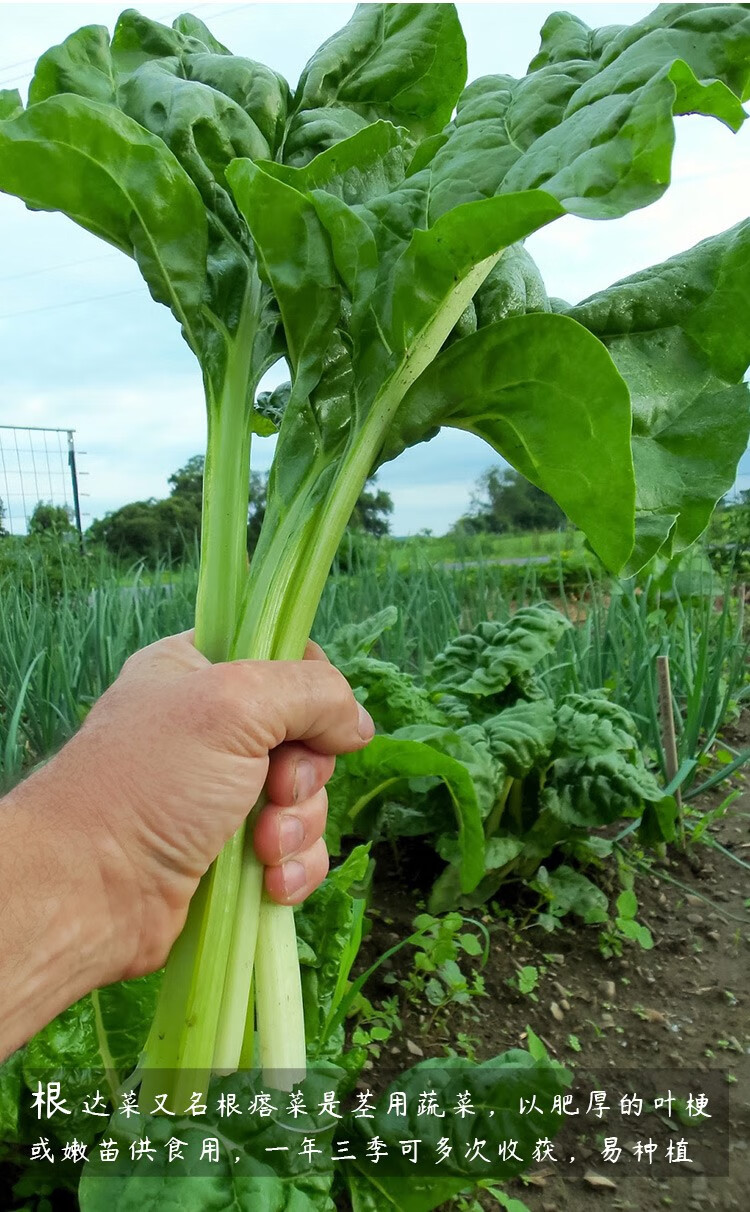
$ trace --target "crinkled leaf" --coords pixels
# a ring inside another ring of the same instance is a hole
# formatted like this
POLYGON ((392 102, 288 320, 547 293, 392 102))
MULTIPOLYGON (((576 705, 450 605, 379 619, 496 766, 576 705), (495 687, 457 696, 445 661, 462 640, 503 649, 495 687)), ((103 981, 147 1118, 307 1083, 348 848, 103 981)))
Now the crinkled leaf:
POLYGON ((338 666, 356 657, 367 656, 382 634, 394 627, 399 618, 397 606, 391 605, 359 622, 354 622, 340 625, 326 645, 326 652, 331 662, 338 666))
POLYGON ((629 565, 633 572, 660 550, 666 555, 686 549, 706 527, 717 500, 731 487, 750 432, 750 392, 742 380, 750 360, 750 326, 735 321, 750 309, 750 223, 744 222, 667 261, 624 280, 573 308, 569 313, 603 340, 630 389, 633 409, 633 449, 636 478, 637 544, 629 565))
POLYGON ((545 698, 530 702, 520 702, 483 721, 482 727, 491 753, 509 775, 515 778, 524 778, 535 766, 544 765, 551 752, 556 733, 555 711, 551 700, 545 698))
POLYGON ((548 899, 546 911, 560 918, 571 912, 588 924, 598 923, 607 921, 608 901, 606 895, 584 874, 562 863, 550 874, 542 867, 532 885, 548 899))
POLYGON ((439 751, 463 763, 471 776, 481 814, 486 817, 494 804, 497 791, 498 771, 482 729, 477 726, 469 726, 457 731, 439 724, 423 722, 416 719, 412 725, 400 727, 394 735, 399 738, 415 740, 428 744, 439 751))
POLYGON ((0 1063, 0 1162, 3 1158, 3 1146, 17 1139, 21 1099, 23 1086, 22 1071, 23 1051, 19 1050, 0 1063))
POLYGON ((579 18, 559 13, 549 19, 542 33, 542 47, 525 79, 491 75, 472 82, 461 96, 453 130, 422 172, 429 177, 429 211, 432 218, 463 202, 511 190, 543 188, 558 198, 569 212, 591 218, 613 218, 657 200, 668 186, 674 138, 673 115, 689 111, 714 115, 736 130, 744 118, 740 98, 744 97, 750 77, 750 19, 743 5, 661 5, 654 13, 631 26, 590 31, 579 18))
MULTIPOLYGON (((439 1173, 442 1181, 451 1177, 472 1185, 485 1173, 503 1181, 515 1176, 527 1166, 539 1137, 553 1138, 562 1118, 550 1112, 554 1096, 563 1092, 570 1083, 571 1074, 545 1054, 535 1058, 528 1052, 514 1049, 475 1066, 455 1057, 442 1061, 439 1067, 432 1061, 425 1061, 397 1077, 379 1100, 374 1119, 354 1119, 347 1126, 358 1161, 350 1169, 392 1200, 393 1206, 411 1212, 423 1212, 438 1205, 431 1201, 430 1184, 436 1183, 435 1171, 423 1177, 406 1154, 395 1148, 389 1151, 387 1172, 382 1161, 379 1166, 364 1159, 366 1142, 376 1135, 387 1141, 394 1139, 394 1119, 387 1115, 391 1091, 400 1091, 407 1095, 407 1115, 398 1119, 397 1139, 419 1139, 422 1157, 432 1157, 439 1138, 447 1138, 452 1148, 439 1173), (500 1162, 495 1149, 489 1168, 467 1160, 467 1141, 517 1140, 519 1161, 500 1162), (432 1091, 445 1117, 417 1115, 420 1092, 432 1091), (459 1093, 469 1093, 472 1112, 464 1117, 455 1113, 459 1093), (527 1105, 535 1093, 535 1109, 521 1114, 521 1097, 527 1105)), ((383 1206, 377 1203, 359 1205, 364 1208, 383 1206)), ((439 1187, 442 1201, 449 1192, 439 1187)))
POLYGON ((409 128, 416 138, 438 131, 447 122, 466 79, 466 44, 453 4, 359 4, 348 24, 326 41, 303 69, 295 98, 297 111, 326 107, 344 107, 363 116, 368 123, 382 117, 409 128))
POLYGON ((613 751, 628 753, 634 760, 640 756, 637 727, 630 713, 622 706, 610 701, 604 691, 595 690, 580 694, 569 694, 565 696, 556 711, 557 733, 555 745, 555 757, 563 757, 603 754, 613 751))
POLYGON ((543 806, 550 809, 558 820, 577 827, 595 828, 609 824, 622 817, 636 817, 640 815, 644 802, 657 802, 663 798, 663 792, 653 775, 642 766, 631 761, 621 752, 594 754, 583 759, 561 758, 554 762, 549 776, 550 781, 541 794, 540 800, 543 806))
MULTIPOLYGON (((562 635, 571 625, 564 615, 546 603, 518 609, 508 622, 482 622, 471 632, 460 636, 435 657, 429 675, 430 684, 436 689, 481 699, 499 700, 505 691, 511 688, 515 697, 539 697, 541 693, 533 677, 534 668, 554 650, 562 635)), ((482 703, 482 715, 488 715, 487 704, 482 703)))
POLYGON ((408 725, 415 724, 443 725, 446 721, 444 713, 433 701, 428 691, 418 683, 414 676, 403 671, 394 664, 364 656, 357 656, 335 663, 356 691, 358 699, 366 706, 380 730, 391 733, 408 725))

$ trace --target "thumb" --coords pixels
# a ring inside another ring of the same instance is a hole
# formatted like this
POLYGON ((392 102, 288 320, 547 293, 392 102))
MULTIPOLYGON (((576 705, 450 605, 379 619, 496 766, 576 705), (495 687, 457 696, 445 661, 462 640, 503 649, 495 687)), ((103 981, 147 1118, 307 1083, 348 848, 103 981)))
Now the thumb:
POLYGON ((209 667, 205 674, 218 673, 237 705, 238 711, 248 730, 247 740, 251 745, 261 743, 267 751, 287 741, 301 741, 319 753, 334 755, 359 750, 373 738, 375 727, 370 715, 357 701, 346 679, 329 661, 311 659, 299 661, 263 661, 239 660, 209 667))

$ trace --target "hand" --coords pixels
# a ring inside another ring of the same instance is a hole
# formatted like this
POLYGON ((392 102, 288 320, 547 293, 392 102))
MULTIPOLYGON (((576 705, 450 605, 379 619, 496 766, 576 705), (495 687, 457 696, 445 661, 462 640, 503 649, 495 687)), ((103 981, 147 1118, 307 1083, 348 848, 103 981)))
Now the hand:
POLYGON ((334 755, 364 747, 375 728, 346 683, 317 646, 310 644, 304 662, 238 661, 212 665, 195 649, 189 632, 154 643, 131 657, 114 683, 92 709, 80 730, 50 763, 21 785, 31 791, 36 779, 67 799, 58 822, 100 884, 118 945, 111 956, 108 980, 144 974, 162 965, 185 920, 188 904, 204 872, 250 811, 267 782, 268 802, 259 814, 254 833, 256 852, 266 866, 266 891, 284 903, 299 903, 325 876, 329 862, 322 837, 327 809, 325 786, 334 769, 334 755))

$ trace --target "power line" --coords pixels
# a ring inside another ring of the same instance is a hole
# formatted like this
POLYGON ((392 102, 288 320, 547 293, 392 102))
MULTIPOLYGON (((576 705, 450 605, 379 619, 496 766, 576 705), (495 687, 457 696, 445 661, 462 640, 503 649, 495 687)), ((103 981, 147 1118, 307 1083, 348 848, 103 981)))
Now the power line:
POLYGON ((122 254, 112 252, 53 265, 48 265, 0 277, 0 284, 42 274, 79 266, 116 257, 122 254))
POLYGON ((51 304, 0 315, 0 321, 14 319, 18 317, 59 309, 71 307, 131 295, 143 292, 140 287, 127 290, 81 299, 51 304))
MULTIPOLYGON (((253 6, 249 3, 243 3, 220 11, 214 14, 206 14, 208 19, 212 22, 227 15, 253 6)), ((35 56, 28 59, 14 62, 0 67, 0 73, 16 67, 24 67, 35 65, 40 56, 35 56)), ((6 85, 22 82, 28 77, 29 72, 25 71, 0 80, 0 89, 6 85)), ((193 12, 211 7, 213 0, 205 0, 205 2, 192 5, 190 10, 193 12)), ((153 19, 158 22, 164 22, 174 18, 172 13, 161 16, 153 19)), ((174 5, 177 10, 179 15, 179 5, 174 5)))

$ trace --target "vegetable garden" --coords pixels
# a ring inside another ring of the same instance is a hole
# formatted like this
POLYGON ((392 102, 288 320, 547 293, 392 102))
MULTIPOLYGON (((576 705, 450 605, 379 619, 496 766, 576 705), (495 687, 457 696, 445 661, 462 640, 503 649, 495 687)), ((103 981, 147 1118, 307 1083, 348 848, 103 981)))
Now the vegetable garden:
MULTIPOLYGON (((609 1031, 645 1071, 655 1062, 615 1017, 618 985, 647 984, 663 905, 706 901, 694 886, 711 862, 723 895, 708 899, 735 955, 747 944, 746 868, 734 832, 746 750, 747 646, 743 591, 730 568, 707 586, 679 576, 734 477, 748 438, 750 221, 573 305, 550 297, 523 240, 565 215, 612 220, 658 200, 669 184, 675 117, 700 112, 739 130, 750 79, 750 16, 746 5, 665 5, 637 24, 592 31, 568 13, 549 18, 527 77, 489 76, 466 84, 466 47, 453 5, 365 5, 312 56, 294 91, 273 69, 231 54, 194 15, 164 26, 128 9, 113 32, 86 26, 39 59, 25 108, 17 92, 0 91, 0 188, 35 209, 60 211, 136 261, 154 301, 170 308, 201 369, 209 418, 200 561, 166 588, 157 578, 124 595, 106 567, 55 585, 8 576, 0 583, 3 774, 9 784, 65 740, 135 647, 195 622, 197 646, 211 659, 298 659, 312 632, 348 679, 379 728, 367 749, 340 760, 331 786, 327 841, 335 862, 325 884, 296 912, 265 899, 249 824, 233 838, 205 878, 164 972, 93 993, 54 1021, 0 1068, 0 1168, 11 1208, 160 1206, 322 1209, 522 1208, 520 1183, 537 1137, 568 1129, 563 1115, 523 1116, 519 1100, 563 1095, 609 1031), (558 503, 605 567, 573 609, 564 582, 550 595, 534 570, 462 569, 333 564, 350 514, 370 473, 444 426, 472 431, 558 503), (494 1114, 527 1160, 500 1159, 480 1178, 467 1165, 458 1125, 409 1121, 404 1135, 455 1146, 441 1170, 416 1169, 402 1151, 380 1172, 371 1155, 384 1120, 350 1116, 345 1127, 366 1161, 332 1165, 335 1120, 313 1113, 238 1124, 210 1118, 222 1153, 215 1167, 179 1162, 166 1177, 144 1176, 129 1148, 135 1139, 197 1141, 187 1109, 194 1091, 243 1098, 300 1088, 310 1109, 330 1090, 342 1101, 376 1083, 378 1069, 394 1090, 480 1091, 471 1135, 489 1139, 494 1114), (91 1143, 90 1161, 46 1173, 29 1162, 28 1090, 55 1072, 82 1094, 96 1076, 114 1113, 93 1139, 90 1121, 74 1125, 91 1143), (245 543, 252 436, 278 433, 261 536, 248 567, 245 543), (603 988, 610 1025, 578 1011, 593 994, 577 981, 576 956, 603 988), (293 1132, 316 1143, 304 1166, 263 1156, 293 1132), (285 360, 290 382, 270 393, 258 390, 266 370, 285 360), (115 1169, 101 1154, 102 1129, 122 1153, 115 1169), (140 1112, 124 1118, 117 1100, 137 1090, 140 1112), (159 1091, 180 1118, 149 1115, 159 1091), (658 679, 657 657, 669 657, 672 695, 658 679), (676 714, 676 752, 663 738, 676 714)), ((577 1179, 574 1207, 613 1188, 590 1168, 577 1179)), ((634 1001, 628 1012, 663 1029, 669 1018, 634 1001)), ((727 1015, 749 995, 718 988, 727 1015)), ((544 1172, 522 1200, 544 1199, 544 1172)))

